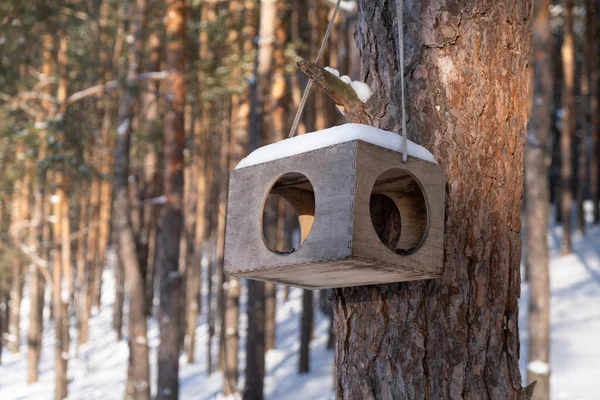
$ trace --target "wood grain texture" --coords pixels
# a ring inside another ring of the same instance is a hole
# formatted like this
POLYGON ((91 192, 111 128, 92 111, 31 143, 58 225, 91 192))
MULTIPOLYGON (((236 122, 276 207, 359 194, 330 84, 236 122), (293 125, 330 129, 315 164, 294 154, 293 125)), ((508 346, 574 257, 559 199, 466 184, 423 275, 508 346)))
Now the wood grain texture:
POLYGON ((413 158, 404 164, 399 153, 360 141, 353 141, 233 171, 231 176, 225 252, 225 272, 235 276, 282 283, 313 289, 341 287, 434 278, 439 276, 443 260, 444 182, 443 168, 436 164, 413 158), (263 240, 261 218, 265 200, 275 182, 279 182, 272 192, 287 199, 299 213, 304 241, 300 247, 291 253, 279 254, 269 251, 263 240), (374 189, 393 199, 398 206, 404 224, 398 244, 403 244, 402 236, 414 237, 407 242, 419 247, 409 254, 397 254, 381 241, 374 229, 369 208, 370 196, 374 189), (426 204, 412 207, 415 190, 426 204), (311 186, 297 174, 303 174, 311 182, 314 193, 310 191, 311 186), (315 204, 312 208, 313 195, 315 204))

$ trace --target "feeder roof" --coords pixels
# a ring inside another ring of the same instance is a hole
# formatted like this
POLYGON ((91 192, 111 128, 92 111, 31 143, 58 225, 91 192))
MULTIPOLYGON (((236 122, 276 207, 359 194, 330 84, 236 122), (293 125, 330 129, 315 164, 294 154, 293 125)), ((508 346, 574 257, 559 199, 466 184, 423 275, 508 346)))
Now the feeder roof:
MULTIPOLYGON (((368 125, 347 123, 343 125, 301 135, 258 148, 240 162, 235 169, 243 168, 303 153, 338 144, 359 140, 402 153, 402 137, 396 133, 379 129, 368 125)), ((423 147, 409 140, 407 147, 409 156, 425 160, 433 163, 437 163, 432 153, 423 147)))

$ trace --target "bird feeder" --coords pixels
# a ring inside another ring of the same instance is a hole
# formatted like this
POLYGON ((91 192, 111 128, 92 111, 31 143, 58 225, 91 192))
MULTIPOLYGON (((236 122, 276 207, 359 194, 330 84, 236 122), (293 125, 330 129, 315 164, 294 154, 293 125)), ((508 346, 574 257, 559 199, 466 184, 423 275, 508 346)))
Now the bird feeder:
POLYGON ((443 166, 414 157, 403 163, 401 153, 361 140, 349 140, 344 142, 237 168, 231 173, 227 218, 224 268, 226 273, 238 277, 281 283, 311 289, 357 286, 435 278, 440 276, 443 261, 445 184, 443 166), (275 194, 284 198, 298 213, 302 242, 298 248, 284 253, 270 250, 265 243, 262 215, 268 194, 275 194))

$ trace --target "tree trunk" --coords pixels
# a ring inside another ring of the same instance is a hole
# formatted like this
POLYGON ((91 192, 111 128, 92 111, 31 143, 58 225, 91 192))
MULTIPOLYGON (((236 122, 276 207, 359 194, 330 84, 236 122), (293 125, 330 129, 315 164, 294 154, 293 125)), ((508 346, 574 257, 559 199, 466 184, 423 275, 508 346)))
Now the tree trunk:
POLYGON ((15 259, 11 268, 11 278, 10 299, 9 306, 10 308, 8 324, 8 331, 9 335, 8 346, 9 351, 13 353, 19 353, 20 349, 20 312, 23 288, 22 267, 21 263, 15 259))
MULTIPOLYGON (((11 277, 10 291, 9 335, 8 349, 13 353, 19 353, 21 344, 20 331, 20 322, 21 306, 23 294, 24 279, 24 262, 17 258, 12 261, 12 265, 10 265, 11 277)), ((10 234, 15 241, 24 246, 27 235, 27 222, 30 218, 29 213, 31 176, 27 171, 23 177, 18 178, 14 184, 12 199, 12 209, 10 227, 10 234)), ((25 157, 25 144, 21 141, 17 146, 17 159, 25 157)))
POLYGON ((263 393, 265 366, 265 349, 264 345, 265 341, 265 311, 264 282, 251 280, 248 280, 247 286, 248 296, 247 312, 248 316, 249 326, 247 334, 246 351, 246 380, 243 395, 243 400, 261 400, 265 397, 263 393))
POLYGON ((165 92, 170 95, 171 101, 168 106, 164 124, 165 163, 164 186, 165 203, 162 208, 161 223, 161 239, 159 245, 160 285, 160 309, 159 313, 160 341, 158 352, 158 370, 157 399, 177 399, 179 395, 179 384, 178 380, 180 341, 180 295, 182 278, 178 268, 181 232, 183 225, 183 196, 184 182, 183 171, 185 88, 184 75, 185 55, 185 0, 173 0, 168 2, 166 13, 166 31, 167 35, 166 60, 169 76, 165 82, 165 92))
MULTIPOLYGON (((114 266, 115 272, 115 297, 113 305, 113 314, 112 327, 116 334, 117 340, 118 341, 122 340, 123 314, 125 295, 125 273, 123 265, 118 256, 114 266)), ((121 254, 118 248, 118 244, 115 244, 117 254, 121 254)))
MULTIPOLYGON (((239 369, 239 359, 238 355, 239 345, 240 282, 238 278, 228 275, 225 305, 225 325, 226 329, 225 352, 225 372, 224 395, 231 395, 237 392, 239 369)), ((232 136, 230 142, 230 150, 229 170, 233 170, 243 157, 247 155, 249 147, 250 97, 250 88, 245 77, 252 73, 252 70, 237 68, 237 72, 243 80, 240 84, 244 90, 235 99, 236 108, 232 113, 232 136)), ((256 36, 257 12, 256 2, 246 0, 243 20, 238 21, 241 26, 242 37, 233 37, 232 42, 241 41, 241 46, 234 50, 242 57, 255 53, 254 37, 256 36)))
MULTIPOLYGON (((206 233, 207 229, 206 206, 208 197, 206 168, 208 156, 210 152, 210 132, 206 127, 210 117, 203 106, 205 102, 200 98, 206 86, 206 74, 203 68, 199 68, 194 96, 196 102, 195 106, 196 117, 194 121, 193 152, 193 179, 195 180, 197 201, 195 213, 192 217, 194 221, 194 237, 190 253, 189 267, 186 271, 186 321, 187 359, 188 363, 193 363, 195 359, 195 348, 197 319, 201 312, 202 262, 203 255, 206 250, 206 233)), ((201 30, 199 37, 200 44, 199 55, 199 60, 207 60, 209 52, 208 45, 208 31, 205 23, 201 30)), ((207 23, 209 3, 202 7, 201 21, 207 23)))
MULTIPOLYGON (((30 271, 30 307, 28 341, 28 384, 38 382, 39 368, 43 331, 43 314, 45 283, 38 268, 34 266, 30 271)), ((44 234, 46 227, 45 221, 46 217, 45 209, 46 205, 46 169, 38 168, 36 177, 33 208, 32 216, 34 223, 30 231, 31 241, 35 246, 35 252, 40 258, 45 259, 44 248, 44 234)), ((47 32, 43 37, 43 61, 41 72, 47 77, 52 76, 53 62, 52 54, 54 46, 53 35, 47 32)), ((37 160, 42 161, 47 157, 47 148, 45 141, 47 133, 43 130, 40 134, 42 141, 37 160)), ((49 87, 46 92, 51 95, 49 87)))
MULTIPOLYGON (((475 0, 467 4, 455 2, 440 7, 437 3, 405 2, 405 31, 409 127, 409 137, 431 150, 446 170, 447 184, 445 243, 445 260, 441 277, 435 280, 339 289, 335 291, 333 299, 337 333, 336 360, 336 395, 338 399, 450 399, 471 398, 520 399, 522 390, 518 363, 519 357, 518 314, 520 243, 520 201, 523 181, 522 166, 529 83, 526 77, 530 42, 529 3, 505 1, 487 4, 475 0)), ((369 103, 377 111, 373 123, 384 129, 399 132, 401 125, 396 4, 358 0, 356 40, 361 53, 362 79, 368 78, 374 94, 369 103)))
POLYGON ((310 372, 310 344, 312 337, 314 313, 313 300, 313 290, 303 290, 302 305, 302 311, 300 333, 300 348, 299 369, 299 373, 306 373, 310 372))
MULTIPOLYGON (((69 354, 69 303, 72 287, 69 209, 69 179, 62 170, 54 172, 56 188, 53 204, 54 224, 53 237, 56 247, 53 260, 53 277, 54 285, 53 289, 55 332, 55 400, 62 400, 68 396, 68 388, 67 373, 69 354)), ((68 73, 67 69, 68 61, 68 38, 66 30, 66 19, 63 18, 60 34, 59 47, 57 62, 59 79, 57 91, 57 99, 61 117, 65 118, 67 110, 68 73)), ((66 135, 63 129, 60 139, 66 142, 66 135)))
MULTIPOLYGON (((100 305, 102 280, 102 271, 106 261, 107 252, 110 239, 111 215, 113 196, 113 187, 110 179, 102 179, 100 186, 99 220, 97 258, 94 265, 89 267, 93 272, 91 279, 91 287, 86 289, 92 293, 86 293, 86 297, 90 295, 92 302, 88 302, 86 313, 90 315, 92 304, 100 305)), ((103 146, 107 149, 108 153, 101 156, 100 165, 100 171, 105 178, 113 173, 113 160, 112 155, 115 150, 112 122, 113 115, 116 111, 110 96, 104 94, 102 101, 102 112, 101 133, 103 146)), ((112 11, 110 0, 103 0, 101 5, 99 26, 100 24, 101 41, 100 60, 103 69, 102 82, 106 83, 112 79, 112 65, 107 46, 109 34, 108 21, 112 11)), ((119 27, 117 35, 117 43, 114 47, 115 54, 113 58, 118 56, 119 43, 124 35, 123 29, 119 27)), ((119 24, 123 24, 122 12, 119 12, 119 24)))
POLYGON ((552 121, 551 117, 553 98, 553 78, 551 57, 552 51, 552 37, 549 8, 551 0, 536 0, 534 4, 532 57, 533 61, 532 75, 533 79, 533 98, 525 149, 525 198, 527 220, 526 239, 526 262, 528 266, 530 282, 529 306, 528 383, 538 381, 532 399, 541 400, 550 399, 550 370, 549 366, 550 346, 550 305, 549 260, 547 237, 549 214, 549 194, 548 169, 546 163, 546 158, 552 121))
POLYGON ((593 224, 600 224, 600 120, 598 102, 599 67, 598 62, 598 46, 599 40, 598 23, 596 19, 598 16, 598 8, 600 4, 597 0, 591 2, 589 9, 589 18, 586 18, 586 29, 590 36, 590 41, 591 51, 589 55, 590 59, 590 95, 591 135, 592 139, 591 143, 592 147, 590 163, 590 195, 592 203, 593 224))
POLYGON ((585 197, 589 181, 588 168, 589 164, 588 157, 588 140, 592 137, 591 132, 591 75, 592 59, 595 55, 595 50, 592 45, 594 34, 592 31, 592 0, 585 0, 585 8, 586 12, 585 21, 584 48, 583 54, 584 58, 581 74, 581 95, 582 99, 581 106, 582 125, 578 156, 577 183, 577 229, 581 234, 585 235, 586 231, 586 226, 584 204, 585 197))
POLYGON ((563 255, 572 253, 571 232, 572 190, 572 139, 575 133, 576 119, 574 94, 575 62, 573 30, 573 0, 566 0, 565 7, 564 32, 563 43, 561 51, 562 55, 563 71, 563 87, 562 92, 563 116, 561 138, 561 202, 560 206, 562 215, 561 219, 563 227, 563 234, 561 250, 563 255))
MULTIPOLYGON (((57 247, 54 251, 53 270, 53 276, 54 286, 53 286, 55 333, 55 400, 61 400, 67 397, 67 374, 68 350, 68 292, 65 275, 65 271, 70 265, 64 265, 63 247, 64 243, 62 239, 64 234, 64 208, 62 205, 66 200, 65 195, 66 191, 64 187, 65 183, 61 172, 55 172, 55 181, 57 188, 53 201, 53 214, 55 219, 53 232, 57 247)), ((61 39, 61 50, 63 45, 63 39, 61 39)))
POLYGON ((224 290, 225 276, 223 271, 224 259, 225 231, 225 217, 227 213, 227 202, 229 179, 229 145, 231 133, 230 126, 230 103, 229 98, 222 98, 220 108, 222 125, 219 134, 221 137, 219 166, 218 193, 216 235, 216 265, 217 285, 216 289, 217 303, 217 322, 219 337, 218 362, 218 368, 224 371, 224 360, 225 324, 225 294, 224 290))
MULTIPOLYGON (((251 110, 251 129, 250 133, 251 149, 260 145, 261 139, 270 139, 261 137, 269 126, 267 119, 266 108, 267 101, 271 87, 271 77, 273 65, 273 43, 275 39, 275 33, 277 17, 277 2, 261 1, 260 8, 259 43, 256 68, 257 84, 253 87, 251 96, 253 100, 251 110)), ((246 383, 243 396, 244 400, 262 400, 264 395, 263 391, 264 385, 266 339, 265 334, 266 323, 265 283, 248 280, 248 307, 247 311, 248 321, 253 321, 248 326, 246 349, 247 364, 246 369, 246 383)), ((269 224, 276 226, 276 219, 271 215, 276 213, 276 209, 267 205, 265 211, 267 222, 264 229, 269 229, 269 224)), ((272 237, 276 240, 276 233, 272 237)))
POLYGON ((138 100, 139 84, 138 76, 144 47, 144 33, 147 9, 145 0, 136 0, 132 14, 132 21, 130 25, 130 35, 134 41, 129 50, 128 59, 129 63, 125 88, 120 100, 119 113, 119 124, 117 130, 117 140, 114 169, 115 173, 114 183, 115 187, 114 227, 118 238, 118 246, 120 262, 123 266, 130 299, 129 310, 129 353, 128 374, 126 390, 126 398, 137 400, 150 400, 149 360, 147 338, 147 331, 145 297, 145 280, 138 262, 136 244, 131 224, 128 197, 129 155, 131 138, 132 124, 135 106, 138 100))
POLYGON ((6 306, 4 302, 4 296, 3 289, 1 283, 3 283, 4 282, 0 282, 0 365, 2 365, 2 354, 4 347, 4 326, 6 318, 6 306))

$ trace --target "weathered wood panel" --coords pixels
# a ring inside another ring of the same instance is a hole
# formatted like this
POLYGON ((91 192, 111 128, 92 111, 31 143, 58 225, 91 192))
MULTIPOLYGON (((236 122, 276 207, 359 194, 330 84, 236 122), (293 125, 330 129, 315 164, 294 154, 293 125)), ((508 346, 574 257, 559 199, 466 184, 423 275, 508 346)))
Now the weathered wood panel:
POLYGON ((404 163, 399 153, 360 141, 353 141, 233 171, 231 176, 225 254, 225 272, 236 276, 288 284, 313 289, 352 286, 433 278, 438 276, 443 262, 444 180, 443 168, 436 164, 413 158, 404 163), (262 231, 262 212, 266 198, 272 189, 276 193, 286 198, 299 211, 304 241, 294 252, 282 254, 270 251, 264 243, 262 231), (382 193, 394 200, 404 223, 398 246, 408 243, 418 247, 407 254, 400 254, 387 247, 380 239, 374 229, 369 209, 371 193, 382 193), (426 204, 417 207, 414 203, 420 196, 426 204), (285 182, 277 180, 286 174, 285 182))

